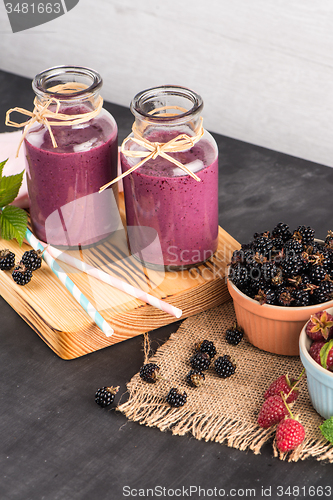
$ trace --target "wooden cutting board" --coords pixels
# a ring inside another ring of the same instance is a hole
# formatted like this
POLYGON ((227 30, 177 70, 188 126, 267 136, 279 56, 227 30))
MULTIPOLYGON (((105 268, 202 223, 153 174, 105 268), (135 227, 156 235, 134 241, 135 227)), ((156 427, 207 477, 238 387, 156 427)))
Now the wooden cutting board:
MULTIPOLYGON (((106 337, 58 279, 44 261, 41 268, 33 273, 32 281, 28 285, 20 286, 13 281, 10 271, 0 271, 0 287, 1 295, 11 306, 36 332, 53 351, 63 359, 73 359, 97 350, 176 321, 174 317, 63 263, 59 263, 73 281, 116 332, 110 337, 106 337)), ((145 268, 129 254, 125 232, 118 231, 105 241, 91 249, 71 251, 76 257, 117 277, 183 310, 182 319, 218 305, 230 299, 225 280, 225 269, 229 262, 233 251, 240 246, 237 241, 219 227, 219 243, 217 253, 203 265, 184 271, 161 272, 145 268)), ((22 254, 31 247, 25 242, 20 249, 16 241, 5 241, 0 239, 0 249, 8 248, 15 253, 17 262, 21 258, 22 254)), ((124 224, 123 201, 121 213, 124 224)))

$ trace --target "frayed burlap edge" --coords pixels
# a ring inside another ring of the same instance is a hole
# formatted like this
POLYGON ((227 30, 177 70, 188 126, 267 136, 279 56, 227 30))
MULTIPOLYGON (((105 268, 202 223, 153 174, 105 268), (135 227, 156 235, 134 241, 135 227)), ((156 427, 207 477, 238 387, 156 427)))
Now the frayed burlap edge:
MULTIPOLYGON (((172 408, 165 401, 165 395, 169 387, 168 382, 162 380, 155 384, 147 384, 140 379, 139 374, 136 374, 127 385, 129 396, 128 401, 118 406, 117 410, 121 412, 129 419, 150 427, 156 427, 162 431, 171 431, 173 435, 183 436, 189 433, 198 440, 213 441, 244 451, 250 450, 255 454, 260 454, 263 444, 272 441, 273 455, 279 459, 294 462, 311 457, 319 461, 325 461, 333 463, 333 447, 322 435, 319 429, 319 425, 323 420, 314 410, 308 397, 305 380, 302 389, 301 408, 297 407, 297 413, 304 411, 314 416, 315 427, 305 439, 302 444, 293 451, 288 453, 282 453, 276 448, 275 437, 276 427, 264 429, 258 426, 256 421, 257 415, 253 415, 252 421, 245 422, 238 418, 233 418, 228 415, 212 413, 205 408, 203 412, 187 405, 180 408, 172 408), (156 386, 160 387, 157 391, 156 386)), ((189 318, 183 322, 177 332, 172 334, 167 342, 159 348, 149 362, 154 362, 160 366, 166 356, 177 351, 177 342, 185 337, 191 328, 198 323, 202 325, 207 319, 208 327, 204 338, 208 336, 212 323, 208 313, 223 314, 225 306, 231 308, 228 303, 214 309, 189 318)), ((295 363, 296 372, 302 368, 301 362, 297 356, 292 358, 266 354, 273 358, 277 357, 279 364, 284 357, 287 363, 295 363)), ((243 340, 247 349, 255 351, 255 356, 258 352, 266 355, 243 340)), ((189 391, 185 384, 181 388, 189 391)))
POLYGON ((248 449, 252 450, 255 454, 259 454, 262 447, 265 443, 273 434, 273 430, 263 430, 256 425, 240 424, 240 422, 233 420, 227 417, 221 416, 202 414, 189 410, 185 406, 181 408, 172 408, 163 401, 158 398, 151 397, 148 393, 131 392, 130 383, 128 387, 132 397, 125 403, 119 406, 118 410, 125 414, 126 417, 141 424, 150 427, 156 427, 163 431, 169 430, 175 435, 181 436, 190 433, 198 440, 215 441, 222 444, 225 443, 229 446, 244 451, 248 449))

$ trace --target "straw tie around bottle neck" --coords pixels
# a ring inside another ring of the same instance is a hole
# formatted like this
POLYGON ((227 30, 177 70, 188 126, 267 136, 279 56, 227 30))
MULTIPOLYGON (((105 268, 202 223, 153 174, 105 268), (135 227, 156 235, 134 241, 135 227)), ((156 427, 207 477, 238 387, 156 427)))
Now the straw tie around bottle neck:
MULTIPOLYGON (((59 113, 61 100, 54 97, 49 98, 43 105, 35 96, 34 103, 34 108, 32 112, 23 108, 17 107, 9 109, 6 113, 5 125, 17 128, 25 127, 17 150, 16 157, 18 156, 19 150, 26 135, 31 126, 36 122, 43 124, 49 131, 53 147, 57 149, 57 144, 51 127, 58 126, 63 126, 65 121, 65 125, 72 126, 87 122, 99 114, 103 105, 103 100, 101 96, 98 96, 95 109, 86 113, 67 115, 69 114, 59 113), (9 115, 13 112, 17 112, 30 117, 29 119, 24 122, 18 123, 11 120, 9 115), (55 111, 48 109, 52 103, 56 105, 55 111)), ((86 88, 86 85, 75 82, 68 82, 65 84, 60 84, 47 90, 55 92, 66 94, 70 94, 86 88)))

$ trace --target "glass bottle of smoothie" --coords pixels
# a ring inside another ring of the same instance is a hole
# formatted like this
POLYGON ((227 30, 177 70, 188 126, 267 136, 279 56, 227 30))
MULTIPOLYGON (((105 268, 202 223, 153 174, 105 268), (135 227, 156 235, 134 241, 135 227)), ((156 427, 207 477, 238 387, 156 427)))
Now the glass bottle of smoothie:
POLYGON ((123 174, 133 168, 123 179, 129 245, 132 254, 148 267, 170 270, 184 269, 201 264, 212 256, 217 249, 218 243, 218 150, 215 140, 202 126, 201 112, 203 107, 202 98, 190 89, 176 86, 163 86, 146 90, 136 95, 131 104, 131 110, 135 118, 132 132, 122 145, 121 154, 121 163, 123 174), (185 138, 185 143, 177 142, 168 142, 176 138, 185 138), (154 150, 156 154, 147 160, 144 158, 154 150), (193 143, 186 144, 186 137, 193 139, 193 143), (190 175, 182 166, 186 168, 195 175, 190 175), (170 161, 170 157, 176 160, 176 164, 170 161), (140 167, 135 168, 140 161, 140 167))
POLYGON ((118 132, 116 122, 110 113, 102 107, 103 101, 99 94, 102 84, 101 76, 93 70, 81 67, 58 66, 47 70, 35 76, 32 84, 35 95, 35 110, 39 114, 37 120, 25 130, 25 144, 27 160, 27 181, 30 200, 30 214, 34 233, 42 241, 58 246, 74 247, 90 245, 104 239, 118 227, 119 217, 116 186, 99 193, 99 186, 117 176, 118 148, 118 132))

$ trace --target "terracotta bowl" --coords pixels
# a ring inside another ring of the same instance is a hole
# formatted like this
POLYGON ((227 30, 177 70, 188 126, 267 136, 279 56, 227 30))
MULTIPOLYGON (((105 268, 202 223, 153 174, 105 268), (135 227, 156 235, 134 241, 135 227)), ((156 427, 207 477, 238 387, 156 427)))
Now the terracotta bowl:
POLYGON ((233 301, 238 324, 244 329, 245 335, 250 343, 262 350, 276 354, 292 356, 299 355, 299 339, 300 333, 304 325, 313 313, 333 307, 333 300, 323 303, 311 306, 299 307, 284 307, 264 304, 260 306, 259 302, 247 296, 243 293, 228 279, 228 289, 233 301))
MULTIPOLYGON (((325 369, 315 362, 308 352, 311 344, 311 339, 309 339, 305 332, 305 327, 304 325, 299 338, 299 343, 300 357, 303 365, 306 371, 308 391, 313 406, 320 415, 326 419, 333 415, 333 373, 325 369)), ((333 314, 333 309, 332 307, 326 310, 331 314, 333 314)))

